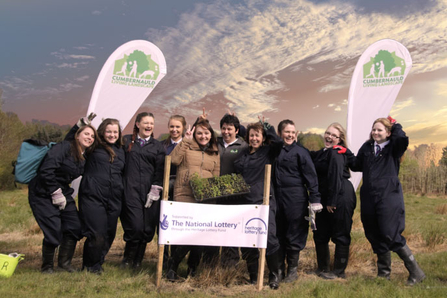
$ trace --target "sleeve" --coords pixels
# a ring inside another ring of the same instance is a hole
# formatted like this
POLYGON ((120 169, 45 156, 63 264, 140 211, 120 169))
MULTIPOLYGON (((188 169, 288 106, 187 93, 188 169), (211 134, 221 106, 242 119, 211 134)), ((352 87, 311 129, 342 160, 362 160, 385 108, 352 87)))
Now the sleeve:
POLYGON ((70 142, 63 142, 57 144, 51 148, 48 152, 39 169, 39 174, 41 183, 49 194, 53 193, 55 191, 59 188, 63 188, 63 185, 59 184, 56 178, 56 170, 60 168, 61 165, 71 149, 70 142))
POLYGON ((390 139, 390 143, 392 143, 392 151, 393 157, 398 158, 402 157, 402 156, 405 152, 406 151, 409 144, 409 139, 406 135, 402 128, 401 124, 395 123, 392 128, 391 133, 390 139))
POLYGON ((284 144, 283 140, 278 136, 273 126, 270 126, 266 131, 267 140, 270 141, 270 145, 271 154, 275 157, 277 157, 279 155, 284 144))
POLYGON ((349 149, 348 149, 345 155, 347 155, 348 163, 349 168, 353 171, 356 172, 362 172, 363 170, 363 160, 364 156, 365 144, 363 144, 361 148, 359 150, 356 157, 349 149))
POLYGON ((76 123, 70 130, 65 137, 64 140, 70 141, 75 139, 76 132, 79 130, 79 127, 76 123))
POLYGON ((183 139, 174 149, 170 154, 171 158, 171 163, 177 166, 181 164, 182 163, 187 151, 190 147, 193 141, 193 140, 188 139, 184 138, 183 139))
POLYGON ((342 187, 342 183, 344 166, 344 159, 343 155, 339 154, 333 149, 327 149, 330 150, 329 155, 329 161, 327 177, 328 185, 328 191, 327 206, 336 206, 337 204, 338 195, 339 195, 342 187))
POLYGON ((318 179, 314 164, 313 163, 309 153, 305 150, 301 150, 303 151, 298 155, 298 160, 300 171, 303 175, 306 186, 309 193, 309 201, 312 203, 321 203, 321 198, 320 194, 318 190, 318 179))
POLYGON ((245 140, 246 136, 246 127, 241 124, 240 125, 237 135, 241 138, 245 140))
POLYGON ((164 163, 166 154, 164 149, 161 143, 158 143, 159 145, 158 151, 156 156, 155 173, 153 184, 154 185, 162 186, 163 185, 164 173, 164 163))

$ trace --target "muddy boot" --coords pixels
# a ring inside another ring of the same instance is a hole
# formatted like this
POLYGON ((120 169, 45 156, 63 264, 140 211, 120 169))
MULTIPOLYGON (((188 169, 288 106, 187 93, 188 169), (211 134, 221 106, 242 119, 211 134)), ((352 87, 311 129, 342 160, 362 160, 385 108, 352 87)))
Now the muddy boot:
POLYGON ((169 281, 174 282, 178 280, 179 278, 177 274, 178 266, 181 263, 175 260, 171 257, 168 261, 167 266, 167 270, 166 279, 169 281))
POLYGON ((349 246, 337 245, 336 246, 335 251, 334 264, 334 268, 333 272, 337 277, 342 278, 346 278, 345 271, 346 268, 348 264, 350 248, 349 246))
POLYGON ((287 254, 287 261, 288 265, 287 272, 287 276, 284 280, 285 283, 290 283, 296 281, 298 278, 298 273, 297 273, 299 257, 300 251, 288 251, 287 254))
POLYGON ((381 254, 377 254, 377 262, 378 274, 377 276, 381 278, 385 278, 388 280, 390 279, 391 267, 391 253, 388 251, 387 253, 381 254))
POLYGON ((419 266, 412 253, 410 249, 406 244, 405 246, 396 251, 396 252, 399 256, 404 262, 405 267, 406 267, 410 274, 407 281, 407 285, 412 286, 424 280, 426 276, 422 270, 419 266))
POLYGON ((70 273, 72 273, 76 271, 76 270, 71 264, 77 243, 77 239, 76 239, 72 237, 64 237, 61 244, 59 248, 58 261, 58 268, 62 269, 70 273))
POLYGON ((43 244, 42 247, 42 261, 41 272, 47 274, 52 274, 54 271, 53 267, 54 265, 54 261, 55 247, 50 245, 43 244))
POLYGON ((281 283, 284 280, 286 272, 285 271, 285 253, 284 249, 280 248, 278 251, 279 269, 278 274, 279 272, 279 278, 281 283))
POLYGON ((267 264, 270 272, 269 275, 269 286, 270 288, 275 290, 279 288, 279 284, 280 280, 279 275, 279 270, 278 253, 276 252, 266 257, 267 264))
POLYGON ((139 243, 131 242, 126 242, 123 258, 121 265, 120 263, 120 268, 123 269, 129 269, 133 264, 137 252, 138 246, 139 248, 139 243))
POLYGON ((259 265, 257 261, 253 262, 247 263, 247 267, 249 275, 250 280, 250 284, 257 284, 258 276, 258 271, 259 265))
POLYGON ((329 246, 326 242, 326 244, 319 244, 315 244, 316 249, 317 261, 318 267, 316 273, 318 276, 324 279, 334 279, 337 277, 332 273, 330 271, 330 261, 329 246))
POLYGON ((142 265, 142 261, 143 261, 147 245, 147 243, 145 242, 140 242, 136 251, 135 257, 133 261, 133 266, 132 266, 135 271, 137 271, 141 270, 142 265))

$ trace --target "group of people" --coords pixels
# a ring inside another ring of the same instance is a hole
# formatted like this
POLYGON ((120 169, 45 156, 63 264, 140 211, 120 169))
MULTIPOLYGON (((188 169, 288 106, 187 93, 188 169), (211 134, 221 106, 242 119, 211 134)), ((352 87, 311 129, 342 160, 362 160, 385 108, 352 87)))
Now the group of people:
MULTIPOLYGON (((418 283, 425 278, 402 234, 405 222, 403 194, 398 177, 400 160, 408 145, 408 139, 401 126, 392 119, 380 118, 374 122, 369 140, 365 142, 356 156, 347 149, 346 131, 339 123, 331 123, 324 133, 324 148, 311 152, 296 142, 296 126, 290 119, 279 122, 277 131, 260 116, 259 121, 244 127, 233 113, 226 113, 220 122, 221 136, 217 138, 204 110, 192 126, 186 127, 185 117, 173 115, 168 121, 169 137, 161 143, 154 138, 154 115, 146 112, 137 115, 132 134, 123 137, 118 119, 104 119, 97 131, 89 123, 90 118, 82 118, 67 135, 64 141, 51 148, 41 164, 37 176, 29 183, 29 202, 36 220, 44 234, 42 249, 42 273, 53 273, 55 251, 58 246, 58 267, 69 272, 75 271, 71 262, 77 242, 84 236, 83 269, 100 275, 103 271, 103 262, 114 240, 119 217, 123 226, 125 246, 121 267, 139 269, 141 265, 148 242, 152 241, 158 227, 165 154, 172 155, 169 198, 181 202, 196 203, 188 180, 197 173, 202 179, 239 172, 250 187, 250 193, 234 200, 217 200, 216 204, 262 204, 263 198, 265 164, 272 164, 272 173, 266 258, 269 271, 269 286, 276 290, 281 282, 297 281, 300 251, 305 247, 310 224, 306 219, 310 210, 316 214, 317 230, 313 231, 317 260, 317 275, 325 279, 344 278, 350 252, 352 218, 356 204, 356 195, 351 182, 349 169, 363 173, 363 184, 361 190, 361 218, 367 237, 377 257, 378 276, 389 279, 391 270, 391 251, 396 252, 402 259, 410 274, 408 284, 418 283), (79 191, 79 212, 74 199, 70 182, 82 175, 79 191), (329 240, 335 243, 334 265, 330 264, 329 240)), ((217 265, 217 259, 224 268, 234 266, 242 258, 246 263, 251 283, 257 283, 259 250, 255 248, 239 248, 232 247, 172 246, 166 253, 166 278, 171 281, 178 280, 178 267, 188 253, 188 276, 194 276, 200 263, 217 265)))

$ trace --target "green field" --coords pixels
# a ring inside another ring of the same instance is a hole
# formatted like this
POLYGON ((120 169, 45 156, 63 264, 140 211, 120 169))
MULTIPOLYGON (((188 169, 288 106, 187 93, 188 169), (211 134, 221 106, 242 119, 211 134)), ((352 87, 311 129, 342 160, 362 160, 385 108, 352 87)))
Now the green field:
MULTIPOLYGON (((27 193, 25 189, 12 191, 4 191, 0 193, 0 252, 6 254, 17 251, 26 255, 25 260, 20 262, 13 276, 8 279, 0 278, 0 297, 170 297, 344 297, 447 297, 447 198, 406 195, 406 230, 404 234, 420 265, 427 275, 427 279, 421 284, 411 287, 404 286, 408 275, 401 260, 393 253, 391 281, 376 278, 375 258, 365 237, 359 218, 359 208, 355 211, 350 261, 346 280, 339 279, 331 281, 322 280, 313 274, 316 264, 313 242, 310 234, 307 246, 301 253, 299 269, 299 280, 292 284, 282 284, 277 292, 270 290, 266 281, 262 291, 258 292, 255 287, 247 283, 248 275, 242 261, 237 267, 228 270, 216 269, 202 269, 196 277, 177 283, 171 283, 164 280, 158 292, 155 286, 155 275, 157 259, 157 245, 153 242, 148 246, 142 272, 123 271, 118 268, 123 252, 122 230, 119 225, 117 238, 107 259, 104 272, 100 277, 86 272, 69 273, 59 272, 52 275, 44 275, 39 272, 40 264, 42 235, 33 217, 27 201, 27 193)), ((77 248, 73 264, 81 268, 82 241, 77 248)), ((184 276, 186 272, 186 265, 182 264, 179 273, 184 276)))

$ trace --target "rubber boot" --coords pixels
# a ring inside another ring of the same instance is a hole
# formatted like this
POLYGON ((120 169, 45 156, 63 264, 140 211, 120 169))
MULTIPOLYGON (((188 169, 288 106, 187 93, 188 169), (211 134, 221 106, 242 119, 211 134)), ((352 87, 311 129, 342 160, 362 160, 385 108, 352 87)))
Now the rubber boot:
POLYGON ((253 285, 257 284, 258 276, 258 271, 259 265, 257 260, 253 262, 247 262, 247 269, 249 274, 250 280, 250 284, 254 284, 253 285))
POLYGON ((58 268, 59 268, 68 272, 71 273, 75 272, 76 270, 71 264, 77 243, 77 239, 76 239, 72 237, 63 237, 62 243, 61 244, 59 248, 58 261, 58 268))
POLYGON ((280 248, 278 251, 279 269, 278 274, 279 272, 279 278, 281 283, 284 280, 286 272, 285 269, 285 252, 283 248, 280 248))
POLYGON ((166 277, 168 281, 174 282, 178 280, 179 278, 177 274, 178 267, 180 263, 172 258, 174 257, 172 257, 168 260, 167 267, 167 272, 166 277))
POLYGON ((275 290, 279 288, 279 284, 280 280, 279 275, 279 267, 278 256, 278 252, 273 253, 273 254, 266 256, 266 259, 269 270, 269 286, 270 288, 275 290))
POLYGON ((330 261, 329 246, 327 243, 323 244, 319 244, 315 244, 316 249, 317 261, 318 267, 316 273, 318 276, 324 279, 334 279, 337 277, 332 273, 330 271, 330 261))
POLYGON ((377 276, 381 278, 385 278, 388 280, 390 279, 391 267, 391 253, 388 251, 387 253, 381 254, 377 254, 377 262, 378 274, 377 276))
POLYGON ((410 249, 406 244, 405 246, 396 251, 396 252, 399 256, 404 262, 405 267, 406 267, 410 274, 407 281, 407 285, 412 286, 424 280, 426 276, 422 270, 419 266, 412 253, 410 249))
POLYGON ((349 246, 339 245, 337 244, 335 248, 334 267, 333 273, 338 277, 341 278, 346 278, 345 271, 347 267, 349 258, 350 247, 349 246))
POLYGON ((42 261, 41 272, 47 274, 52 274, 54 271, 53 267, 54 265, 54 261, 55 247, 50 245, 43 244, 42 247, 42 261))
POLYGON ((142 261, 143 261, 147 245, 147 243, 145 242, 140 242, 136 251, 135 257, 133 261, 133 266, 132 266, 135 271, 137 271, 141 270, 142 266, 142 261))
POLYGON ((120 263, 120 268, 122 269, 126 269, 130 268, 133 264, 137 252, 138 246, 139 248, 139 243, 131 242, 126 242, 123 258, 121 265, 120 263))
POLYGON ((297 274, 299 258, 300 251, 294 251, 296 250, 292 251, 288 251, 287 254, 287 261, 288 265, 287 270, 287 276, 284 280, 285 283, 290 283, 296 281, 298 278, 298 272, 297 274))

